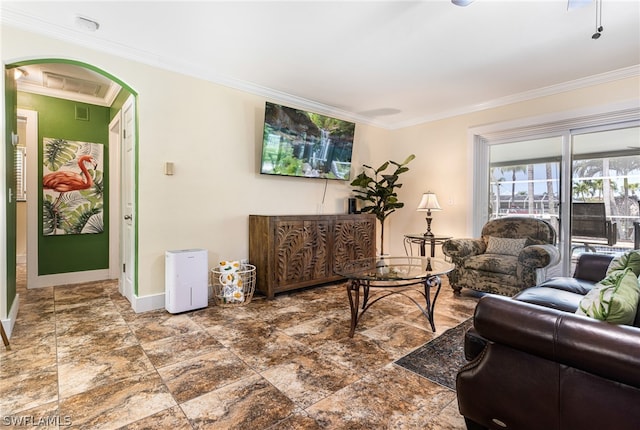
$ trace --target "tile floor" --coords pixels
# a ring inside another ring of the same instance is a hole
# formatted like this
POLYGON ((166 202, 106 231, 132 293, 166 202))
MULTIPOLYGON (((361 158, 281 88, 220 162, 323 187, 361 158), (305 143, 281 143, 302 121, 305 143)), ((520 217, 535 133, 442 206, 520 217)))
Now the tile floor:
POLYGON ((32 428, 35 423, 44 428, 120 429, 464 429, 464 422, 458 413, 455 392, 396 366, 392 362, 471 316, 478 298, 473 295, 455 296, 445 282, 436 307, 436 334, 432 333, 426 320, 410 300, 388 298, 377 303, 366 313, 353 338, 348 338, 349 314, 347 295, 343 284, 314 288, 277 296, 272 302, 256 295, 251 303, 241 307, 217 307, 212 303, 205 309, 172 316, 164 310, 135 314, 126 299, 117 292, 117 282, 105 282, 27 290, 22 283, 18 287, 21 305, 11 341, 12 351, 0 350, 0 426, 32 428))

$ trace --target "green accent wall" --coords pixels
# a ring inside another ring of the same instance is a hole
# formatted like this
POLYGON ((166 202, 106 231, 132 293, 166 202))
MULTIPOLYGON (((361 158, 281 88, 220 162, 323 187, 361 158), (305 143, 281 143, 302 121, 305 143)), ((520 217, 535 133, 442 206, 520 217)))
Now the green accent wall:
POLYGON ((5 71, 5 125, 5 154, 7 167, 5 170, 7 189, 4 190, 6 209, 6 215, 5 219, 7 235, 6 242, 6 295, 7 311, 10 311, 16 296, 16 228, 17 208, 15 195, 16 189, 16 173, 15 168, 11 168, 16 157, 15 148, 12 144, 12 132, 17 133, 17 115, 16 88, 15 81, 13 77, 13 69, 7 68, 5 71), (11 189, 11 199, 9 199, 9 189, 11 189))
POLYGON ((97 234, 91 234, 44 236, 42 222, 38 223, 38 274, 43 275, 105 269, 109 267, 109 153, 108 141, 109 137, 108 127, 110 119, 110 108, 27 93, 18 92, 17 101, 18 107, 38 111, 38 173, 39 183, 37 196, 29 197, 38 199, 38 219, 43 220, 42 194, 43 158, 42 159, 43 137, 104 144, 104 208, 103 213, 104 231, 97 234), (76 108, 85 113, 88 109, 88 119, 76 119, 76 108))

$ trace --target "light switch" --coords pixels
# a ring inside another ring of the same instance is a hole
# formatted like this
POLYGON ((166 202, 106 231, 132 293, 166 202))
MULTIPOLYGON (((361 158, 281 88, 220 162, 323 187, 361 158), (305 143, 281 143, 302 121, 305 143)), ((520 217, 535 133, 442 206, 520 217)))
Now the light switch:
POLYGON ((164 167, 164 174, 167 175, 173 175, 174 173, 174 163, 172 162, 165 162, 164 167))

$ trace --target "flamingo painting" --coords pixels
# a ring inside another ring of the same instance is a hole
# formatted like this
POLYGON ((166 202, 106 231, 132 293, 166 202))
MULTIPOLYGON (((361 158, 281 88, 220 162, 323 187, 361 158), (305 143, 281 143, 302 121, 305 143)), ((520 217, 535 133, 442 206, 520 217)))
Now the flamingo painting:
POLYGON ((84 155, 79 158, 78 165, 82 173, 80 174, 69 171, 61 171, 61 170, 48 174, 43 177, 43 188, 53 190, 60 193, 59 200, 64 192, 88 189, 93 185, 93 179, 84 163, 89 161, 94 169, 98 166, 92 156, 84 155))
POLYGON ((43 231, 44 235, 99 233, 103 231, 103 221, 102 217, 103 207, 103 187, 101 166, 102 144, 68 141, 61 139, 45 139, 44 166, 42 181, 43 193, 43 231))

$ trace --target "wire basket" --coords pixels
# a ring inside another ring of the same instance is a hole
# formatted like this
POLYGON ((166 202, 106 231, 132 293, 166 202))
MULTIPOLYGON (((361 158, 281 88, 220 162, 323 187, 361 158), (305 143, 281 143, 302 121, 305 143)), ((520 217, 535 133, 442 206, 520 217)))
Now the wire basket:
POLYGON ((211 283, 213 287, 213 298, 216 305, 223 306, 235 306, 247 304, 251 301, 255 290, 256 276, 256 266, 249 264, 242 264, 237 272, 230 273, 224 272, 219 268, 215 268, 211 269, 211 283))

